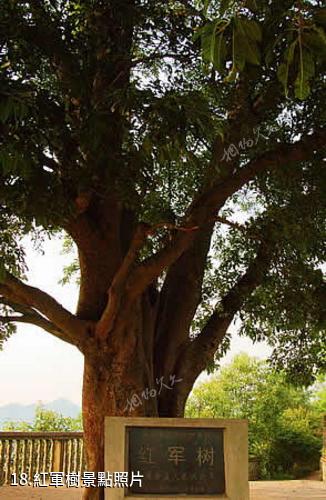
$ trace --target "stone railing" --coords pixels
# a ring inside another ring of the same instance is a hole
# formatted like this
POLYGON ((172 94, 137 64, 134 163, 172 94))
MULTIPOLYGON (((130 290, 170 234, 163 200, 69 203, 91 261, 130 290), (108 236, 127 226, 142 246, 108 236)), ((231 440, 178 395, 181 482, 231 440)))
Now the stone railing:
POLYGON ((28 481, 32 482, 35 474, 43 472, 62 472, 65 474, 72 472, 84 472, 85 466, 83 448, 83 432, 0 432, 0 485, 9 484, 13 481, 13 478, 19 478, 21 473, 27 473, 28 481))

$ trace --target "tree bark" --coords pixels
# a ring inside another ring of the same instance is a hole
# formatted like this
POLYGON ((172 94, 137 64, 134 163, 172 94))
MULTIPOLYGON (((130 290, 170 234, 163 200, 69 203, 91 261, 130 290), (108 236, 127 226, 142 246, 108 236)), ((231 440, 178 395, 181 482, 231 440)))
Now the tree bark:
MULTIPOLYGON (((149 353, 143 341, 148 335, 149 322, 148 313, 142 299, 138 304, 134 304, 132 313, 126 310, 123 318, 117 320, 114 331, 110 335, 110 341, 95 344, 86 351, 84 357, 83 404, 84 443, 86 452, 86 471, 97 472, 105 471, 104 462, 104 421, 106 416, 158 416, 157 407, 157 397, 149 397, 149 391, 154 388, 152 357, 149 353)), ((104 500, 104 488, 84 488, 83 493, 83 500, 104 500)))

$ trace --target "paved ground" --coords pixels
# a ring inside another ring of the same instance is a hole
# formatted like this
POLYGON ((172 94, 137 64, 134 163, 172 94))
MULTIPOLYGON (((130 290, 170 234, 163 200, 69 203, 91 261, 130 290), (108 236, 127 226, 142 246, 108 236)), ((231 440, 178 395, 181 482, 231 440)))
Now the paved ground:
POLYGON ((267 482, 269 481, 250 482, 250 488, 251 494, 250 496, 251 500, 320 500, 326 500, 326 484, 320 481, 306 480, 298 480, 294 481, 275 481, 267 482))
MULTIPOLYGON (((326 500, 326 484, 320 481, 306 480, 298 481, 273 481, 269 482, 265 481, 253 482, 250 483, 250 500, 326 500)), ((16 487, 4 486, 0 488, 0 500, 80 500, 80 490, 76 489, 72 489, 60 488, 56 489, 52 488, 43 488, 39 489, 30 487, 16 487)))

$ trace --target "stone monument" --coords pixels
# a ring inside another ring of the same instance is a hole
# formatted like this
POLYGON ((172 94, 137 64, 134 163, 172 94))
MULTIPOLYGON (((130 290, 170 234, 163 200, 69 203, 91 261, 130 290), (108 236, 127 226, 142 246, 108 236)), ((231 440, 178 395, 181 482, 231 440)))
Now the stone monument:
POLYGON ((248 437, 247 420, 152 418, 131 418, 107 417, 105 424, 105 470, 110 473, 123 472, 130 480, 125 488, 106 488, 106 500, 136 499, 141 500, 158 500, 177 499, 198 500, 202 498, 221 500, 249 500, 248 465, 248 437))

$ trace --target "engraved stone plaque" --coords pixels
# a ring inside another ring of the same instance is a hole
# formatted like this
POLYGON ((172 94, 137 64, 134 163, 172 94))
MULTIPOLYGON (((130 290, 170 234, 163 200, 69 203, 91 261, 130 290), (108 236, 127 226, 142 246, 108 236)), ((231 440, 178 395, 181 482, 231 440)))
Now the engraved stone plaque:
POLYGON ((153 494, 160 495, 216 495, 225 493, 224 435, 224 428, 184 427, 132 427, 126 427, 126 440, 127 446, 126 461, 126 468, 131 476, 132 471, 138 471, 144 476, 141 489, 138 482, 128 488, 128 495, 149 495, 153 494))

